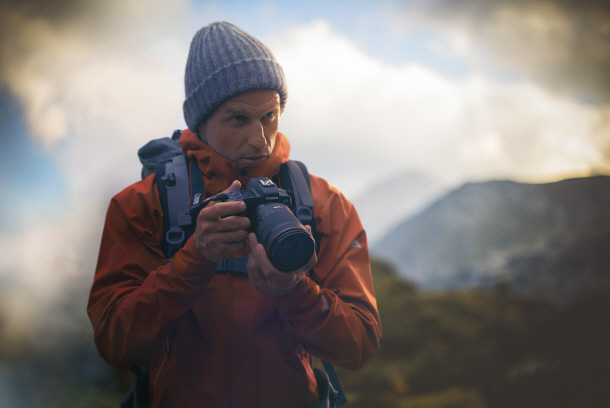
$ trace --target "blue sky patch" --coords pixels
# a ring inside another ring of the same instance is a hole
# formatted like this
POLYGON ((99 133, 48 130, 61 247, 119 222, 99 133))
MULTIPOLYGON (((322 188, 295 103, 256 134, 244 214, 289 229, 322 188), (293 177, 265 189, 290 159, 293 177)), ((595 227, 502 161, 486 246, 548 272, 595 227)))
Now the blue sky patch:
POLYGON ((4 88, 0 93, 0 174, 2 178, 0 182, 0 194, 2 198, 0 210, 0 229, 11 229, 30 220, 37 220, 41 216, 52 216, 67 205, 66 193, 67 189, 65 179, 60 168, 54 159, 34 140, 29 135, 29 130, 25 121, 19 102, 4 88))

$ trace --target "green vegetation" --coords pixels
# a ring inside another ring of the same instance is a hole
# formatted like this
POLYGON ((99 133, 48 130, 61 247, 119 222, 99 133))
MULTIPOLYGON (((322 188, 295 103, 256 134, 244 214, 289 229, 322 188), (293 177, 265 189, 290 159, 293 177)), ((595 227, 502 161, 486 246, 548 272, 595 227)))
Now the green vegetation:
POLYGON ((353 373, 339 369, 338 373, 352 407, 593 407, 610 406, 610 397, 605 383, 610 376, 610 354, 606 351, 610 340, 610 323, 607 317, 610 306, 610 296, 595 296, 561 307, 547 301, 513 295, 506 284, 499 284, 491 291, 420 291, 413 285, 399 278, 390 266, 378 260, 373 260, 372 267, 383 332, 379 354, 360 373, 353 373))

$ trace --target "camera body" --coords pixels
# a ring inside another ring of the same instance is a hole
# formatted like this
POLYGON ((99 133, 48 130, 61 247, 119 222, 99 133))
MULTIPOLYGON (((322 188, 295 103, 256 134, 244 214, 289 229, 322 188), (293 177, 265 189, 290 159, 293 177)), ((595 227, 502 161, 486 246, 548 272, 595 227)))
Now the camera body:
MULTIPOLYGON (((242 201, 247 205, 244 211, 233 215, 244 216, 251 218, 259 205, 265 205, 273 203, 282 204, 292 211, 294 206, 294 199, 291 193, 277 187, 275 183, 266 177, 258 177, 250 180, 247 185, 246 190, 236 191, 225 193, 226 197, 218 198, 220 202, 242 201)), ((251 232, 256 231, 251 223, 251 232)))
MULTIPOLYGON (((294 214, 294 197, 291 192, 278 188, 273 181, 265 177, 259 177, 250 179, 245 190, 224 193, 216 196, 211 199, 220 202, 243 201, 246 205, 246 209, 239 213, 232 215, 249 217, 251 223, 249 231, 256 234, 258 242, 262 244, 265 249, 269 259, 275 268, 283 272, 291 272, 301 268, 311 259, 315 250, 315 240, 294 214)), ((190 209, 191 216, 198 213, 204 205, 200 205, 190 209)))

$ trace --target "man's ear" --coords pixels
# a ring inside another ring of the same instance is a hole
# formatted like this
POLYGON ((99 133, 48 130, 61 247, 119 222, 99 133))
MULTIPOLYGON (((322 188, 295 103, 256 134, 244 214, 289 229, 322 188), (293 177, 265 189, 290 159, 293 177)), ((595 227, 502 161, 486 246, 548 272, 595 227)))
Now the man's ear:
POLYGON ((209 144, 207 143, 207 139, 205 136, 205 130, 206 122, 204 122, 197 127, 197 131, 195 133, 198 138, 203 142, 206 144, 209 144))

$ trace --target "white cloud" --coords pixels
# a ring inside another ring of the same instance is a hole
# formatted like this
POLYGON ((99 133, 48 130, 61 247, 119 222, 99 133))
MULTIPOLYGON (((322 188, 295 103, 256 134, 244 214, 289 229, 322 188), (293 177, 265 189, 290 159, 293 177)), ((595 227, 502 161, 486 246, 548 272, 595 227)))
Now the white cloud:
MULTIPOLYGON (((3 313, 3 330, 0 334, 5 352, 9 349, 17 350, 32 343, 43 345, 48 338, 40 335, 40 327, 51 319, 59 318, 60 316, 49 316, 50 311, 57 314, 58 295, 63 295, 67 286, 71 285, 81 272, 78 268, 79 260, 77 249, 85 231, 77 231, 78 225, 68 223, 69 218, 61 216, 63 222, 47 222, 32 229, 20 231, 17 235, 3 234, 0 238, 1 277, 6 283, 1 290, 0 309, 3 313), (29 339, 27 345, 22 344, 25 339, 29 339)), ((52 336, 53 332, 46 335, 52 336)))
MULTIPOLYGON (((117 35, 112 25, 101 22, 95 28, 99 37, 92 38, 86 31, 90 28, 77 24, 58 27, 38 19, 31 20, 15 13, 9 20, 16 30, 14 40, 2 42, 11 48, 4 53, 15 57, 2 70, 4 81, 23 107, 32 138, 46 145, 49 155, 56 158, 58 165, 66 179, 68 205, 64 212, 13 233, 0 235, 0 279, 10 284, 5 285, 2 302, 5 341, 19 342, 20 335, 27 338, 49 322, 49 313, 57 313, 58 303, 85 273, 92 280, 97 250, 89 247, 99 245, 100 228, 110 197, 139 178, 138 148, 150 139, 170 135, 175 118, 181 114, 182 82, 171 69, 177 69, 176 65, 159 63, 157 47, 168 37, 173 45, 179 42, 168 26, 145 41, 139 38, 138 27, 150 32, 151 14, 129 22, 136 38, 127 36, 122 42, 111 42, 117 35), (140 50, 136 44, 153 44, 140 50)), ((85 317, 84 296, 73 300, 79 304, 80 317, 85 317)), ((185 54, 189 44, 186 40, 172 55, 185 54)), ((128 8, 135 7, 143 2, 130 2, 128 8)))
POLYGON ((535 82, 551 89, 577 98, 608 103, 610 99, 610 84, 607 73, 610 68, 610 10, 606 5, 596 1, 567 2, 549 1, 523 1, 501 0, 490 2, 483 2, 475 0, 464 0, 457 2, 417 2, 401 12, 386 13, 387 24, 404 30, 434 32, 435 38, 431 45, 433 51, 452 61, 458 61, 473 70, 510 77, 519 76, 530 78, 535 82))
POLYGON ((600 110, 597 106, 586 105, 555 94, 532 82, 513 84, 500 83, 480 75, 472 75, 462 79, 451 79, 415 63, 398 66, 385 63, 366 54, 347 38, 338 34, 325 21, 317 21, 309 26, 297 27, 269 41, 271 47, 287 72, 290 96, 282 127, 304 156, 317 154, 325 159, 315 162, 313 171, 334 177, 336 182, 351 192, 356 191, 357 185, 349 180, 362 180, 361 189, 383 172, 399 167, 413 168, 450 183, 473 179, 500 177, 529 181, 550 180, 571 171, 584 171, 604 161, 595 145, 595 128, 599 122, 600 110))

